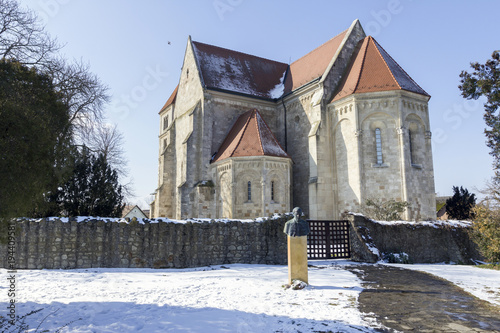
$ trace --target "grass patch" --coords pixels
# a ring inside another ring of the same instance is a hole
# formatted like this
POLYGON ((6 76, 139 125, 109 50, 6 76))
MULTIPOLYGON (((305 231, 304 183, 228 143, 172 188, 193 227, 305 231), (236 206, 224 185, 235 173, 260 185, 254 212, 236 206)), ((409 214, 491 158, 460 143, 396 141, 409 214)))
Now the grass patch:
POLYGON ((500 270, 500 263, 495 263, 497 264, 485 264, 477 265, 477 267, 481 268, 497 270, 500 270))

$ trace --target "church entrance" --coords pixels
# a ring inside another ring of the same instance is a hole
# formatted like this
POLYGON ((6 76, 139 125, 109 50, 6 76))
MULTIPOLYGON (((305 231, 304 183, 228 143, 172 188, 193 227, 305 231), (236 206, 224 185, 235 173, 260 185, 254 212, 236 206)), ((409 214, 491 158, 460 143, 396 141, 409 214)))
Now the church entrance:
POLYGON ((349 224, 347 220, 334 221, 320 220, 308 220, 310 231, 308 238, 308 259, 312 260, 317 259, 331 259, 350 258, 349 224))

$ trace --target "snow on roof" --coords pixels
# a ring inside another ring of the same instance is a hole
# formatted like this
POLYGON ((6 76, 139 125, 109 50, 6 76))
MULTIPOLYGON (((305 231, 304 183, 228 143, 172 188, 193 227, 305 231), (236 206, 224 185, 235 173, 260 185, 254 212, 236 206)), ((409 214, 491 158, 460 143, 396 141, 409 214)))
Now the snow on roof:
POLYGON ((281 97, 279 93, 283 84, 283 79, 288 68, 287 64, 251 55, 194 41, 192 43, 195 56, 200 67, 200 72, 202 76, 202 80, 207 88, 217 89, 227 91, 235 92, 268 99, 275 99, 281 97))
POLYGON ((281 77, 280 81, 269 93, 269 95, 272 97, 270 98, 276 99, 280 98, 283 94, 285 89, 284 82, 286 74, 286 72, 284 72, 282 77, 281 77))

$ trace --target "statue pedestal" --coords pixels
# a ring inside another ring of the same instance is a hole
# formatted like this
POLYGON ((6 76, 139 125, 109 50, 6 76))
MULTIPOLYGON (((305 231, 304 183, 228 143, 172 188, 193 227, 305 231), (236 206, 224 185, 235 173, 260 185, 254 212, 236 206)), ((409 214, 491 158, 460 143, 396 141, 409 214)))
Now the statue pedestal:
POLYGON ((307 236, 294 237, 288 236, 288 264, 289 280, 289 284, 292 284, 293 280, 300 280, 308 284, 308 272, 307 249, 307 236))

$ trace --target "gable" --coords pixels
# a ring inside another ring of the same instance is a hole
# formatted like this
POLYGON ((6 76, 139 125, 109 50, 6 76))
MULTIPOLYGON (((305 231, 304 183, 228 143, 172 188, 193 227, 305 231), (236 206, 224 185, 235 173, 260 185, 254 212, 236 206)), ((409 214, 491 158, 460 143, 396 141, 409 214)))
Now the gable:
POLYGON ((283 90, 283 82, 288 65, 284 63, 274 61, 243 53, 210 45, 193 41, 192 43, 196 59, 199 67, 203 82, 206 88, 237 93, 268 99, 276 99, 282 96, 283 90))
POLYGON ((360 93, 384 91, 397 90, 405 90, 427 96, 429 96, 370 35, 359 42, 354 53, 350 64, 332 100, 332 102, 355 93, 360 93))

